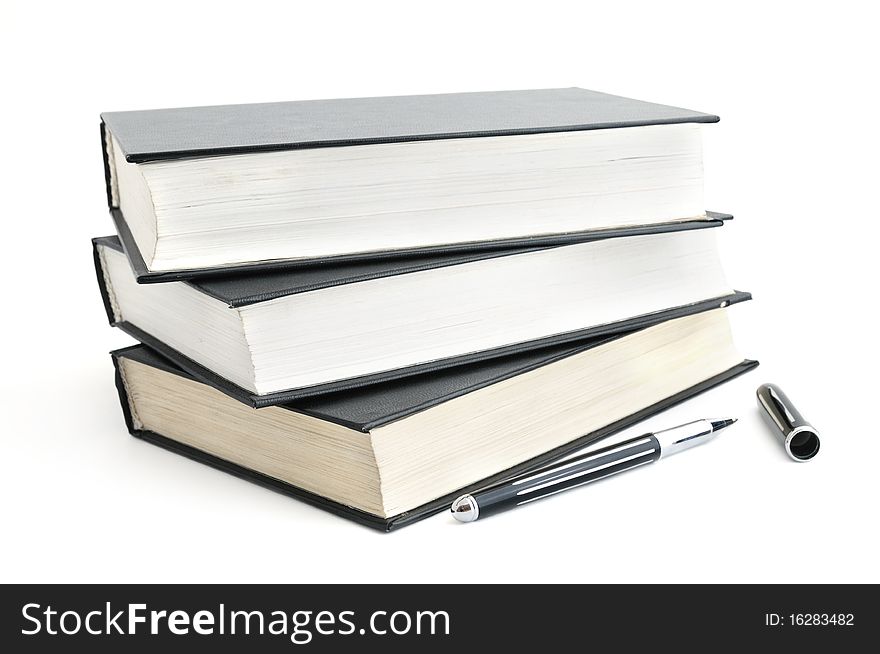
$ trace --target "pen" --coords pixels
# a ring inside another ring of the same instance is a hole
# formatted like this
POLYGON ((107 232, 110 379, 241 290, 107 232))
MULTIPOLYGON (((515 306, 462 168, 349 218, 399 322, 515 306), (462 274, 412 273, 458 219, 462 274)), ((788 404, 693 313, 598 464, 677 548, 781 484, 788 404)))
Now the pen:
POLYGON ((668 456, 708 441, 719 431, 734 423, 737 419, 705 420, 695 421, 672 428, 647 434, 604 448, 587 452, 571 459, 546 465, 523 476, 504 481, 471 494, 463 495, 454 501, 451 507, 452 515, 461 522, 470 522, 518 506, 536 501, 569 489, 652 463, 668 456))

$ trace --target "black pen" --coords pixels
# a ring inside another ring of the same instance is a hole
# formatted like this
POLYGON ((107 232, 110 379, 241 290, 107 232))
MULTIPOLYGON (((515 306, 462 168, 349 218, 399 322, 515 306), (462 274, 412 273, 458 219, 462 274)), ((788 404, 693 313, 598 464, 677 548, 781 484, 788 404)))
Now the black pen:
POLYGON ((547 465, 517 478, 505 481, 470 494, 463 495, 454 501, 451 508, 453 516, 461 522, 470 522, 518 506, 531 503, 566 490, 655 462, 662 458, 710 440, 717 432, 734 423, 736 419, 699 420, 669 429, 647 434, 597 450, 593 450, 573 458, 547 465))

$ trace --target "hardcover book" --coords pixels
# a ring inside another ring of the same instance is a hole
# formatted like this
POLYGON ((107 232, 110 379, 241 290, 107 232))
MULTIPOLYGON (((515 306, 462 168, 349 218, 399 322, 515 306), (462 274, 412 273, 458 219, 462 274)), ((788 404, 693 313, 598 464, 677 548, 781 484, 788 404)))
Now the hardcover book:
POLYGON ((602 232, 705 219, 700 124, 718 121, 713 115, 575 88, 559 89, 313 101, 103 113, 101 127, 108 199, 121 238, 142 282, 196 276, 234 268, 265 268, 430 252, 558 244, 602 232))
POLYGON ((726 282, 715 244, 714 228, 610 239, 552 248, 515 250, 451 261, 444 257, 373 262, 187 282, 138 285, 117 239, 110 237, 94 240, 96 270, 110 321, 169 358, 193 376, 252 406, 264 406, 427 372, 558 343, 617 333, 748 299, 750 295, 734 291, 726 282))
POLYGON ((556 346, 263 409, 251 409, 198 380, 146 347, 134 346, 113 353, 121 402, 130 432, 140 438, 375 528, 389 531, 445 509, 457 494, 515 475, 595 441, 756 366, 757 362, 741 359, 732 342, 725 308, 671 320, 622 335, 556 346))

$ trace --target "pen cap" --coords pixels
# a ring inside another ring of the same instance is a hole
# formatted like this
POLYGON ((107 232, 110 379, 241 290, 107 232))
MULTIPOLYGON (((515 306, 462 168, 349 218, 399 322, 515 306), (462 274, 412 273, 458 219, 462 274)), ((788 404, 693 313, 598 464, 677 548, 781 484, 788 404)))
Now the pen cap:
POLYGON ((787 396, 777 385, 767 383, 758 387, 757 392, 758 403, 771 428, 783 444, 786 452, 793 460, 801 462, 812 459, 819 451, 820 443, 818 434, 814 428, 806 421, 787 396))

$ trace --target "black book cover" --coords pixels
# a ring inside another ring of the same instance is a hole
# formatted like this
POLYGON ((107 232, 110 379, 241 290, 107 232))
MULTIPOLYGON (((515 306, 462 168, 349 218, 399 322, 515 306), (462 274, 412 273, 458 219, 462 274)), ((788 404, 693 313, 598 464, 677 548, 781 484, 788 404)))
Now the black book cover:
MULTIPOLYGON (((523 463, 400 515, 384 518, 355 509, 209 454, 151 431, 136 428, 132 419, 128 397, 120 374, 119 359, 126 358, 189 378, 193 377, 148 348, 139 345, 111 352, 116 370, 116 384, 128 429, 135 436, 175 452, 373 528, 389 532, 445 510, 457 496, 525 472, 615 433, 756 367, 758 361, 746 360, 726 371, 618 421, 523 463)), ((598 338, 574 348, 558 346, 541 351, 514 355, 501 359, 419 376, 402 381, 286 404, 284 408, 364 431, 397 420, 453 398, 553 362, 606 342, 610 338, 598 338)))
POLYGON ((546 89, 319 100, 112 112, 102 113, 102 125, 112 133, 130 163, 183 158, 326 147, 575 131, 677 123, 711 123, 720 120, 714 115, 577 88, 546 89))
MULTIPOLYGON (((106 285, 98 252, 98 245, 119 248, 119 242, 113 237, 93 238, 93 255, 97 278, 109 322, 155 350, 197 379, 252 407, 258 408, 302 400, 306 398, 387 382, 515 354, 520 354, 550 346, 575 344, 585 340, 628 332, 672 319, 748 300, 750 293, 736 291, 728 295, 631 318, 623 321, 574 331, 525 342, 348 379, 259 395, 241 387, 214 373, 128 321, 116 322, 106 285)), ((294 271, 205 282, 185 282, 233 307, 356 280, 350 279, 350 270, 339 268, 320 272, 308 271, 299 276, 294 271)), ((372 277, 399 274, 400 270, 397 264, 390 262, 379 274, 377 264, 365 265, 372 277)), ((439 265, 435 261, 429 268, 439 265)))

